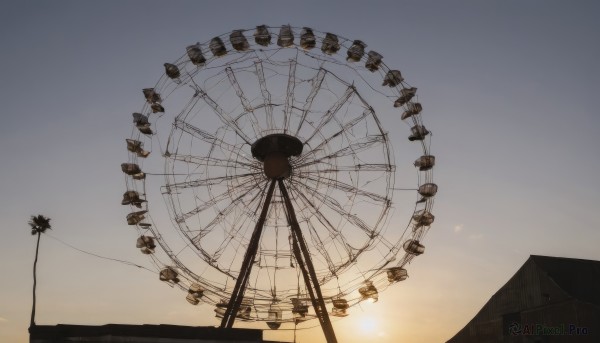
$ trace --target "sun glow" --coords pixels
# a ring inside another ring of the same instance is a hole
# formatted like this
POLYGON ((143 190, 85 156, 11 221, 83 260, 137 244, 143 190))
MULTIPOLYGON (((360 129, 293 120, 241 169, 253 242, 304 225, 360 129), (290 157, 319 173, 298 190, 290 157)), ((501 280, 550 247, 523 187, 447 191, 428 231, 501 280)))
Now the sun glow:
POLYGON ((359 326, 361 333, 366 334, 375 334, 377 330, 378 323, 376 319, 372 317, 365 317, 360 320, 359 326))

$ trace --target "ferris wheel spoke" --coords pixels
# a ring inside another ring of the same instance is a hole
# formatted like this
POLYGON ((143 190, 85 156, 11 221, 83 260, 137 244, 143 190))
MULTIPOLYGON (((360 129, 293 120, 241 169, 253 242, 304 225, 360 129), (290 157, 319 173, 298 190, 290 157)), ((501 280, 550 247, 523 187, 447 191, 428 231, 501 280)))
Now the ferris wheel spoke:
POLYGON ((355 186, 335 179, 329 178, 322 176, 316 177, 311 175, 306 177, 309 180, 316 182, 324 182, 328 185, 342 191, 347 194, 349 193, 361 196, 372 200, 378 202, 386 204, 392 201, 386 196, 363 190, 355 186))
POLYGON ((320 123, 316 127, 311 135, 305 140, 304 144, 306 144, 316 136, 320 131, 321 133, 322 128, 330 122, 345 103, 349 102, 348 101, 355 92, 355 88, 351 85, 352 86, 348 86, 345 92, 326 112, 323 116, 320 123))
MULTIPOLYGON (((210 200, 204 202, 200 205, 189 211, 180 215, 176 215, 175 221, 178 223, 182 223, 191 217, 206 210, 211 208, 221 202, 232 197, 231 191, 229 189, 224 192, 216 196, 212 196, 210 200)), ((244 193, 251 190, 255 187, 255 184, 251 182, 246 182, 246 185, 240 185, 237 191, 244 193)))
MULTIPOLYGON (((313 210, 306 213, 301 213, 305 221, 308 222, 315 217, 320 223, 328 232, 330 237, 334 238, 340 236, 341 232, 325 217, 313 202, 308 199, 304 193, 299 190, 295 182, 290 182, 290 193, 294 193, 295 197, 293 202, 298 203, 299 206, 305 207, 307 206, 313 210)), ((311 227, 315 227, 312 224, 311 227)))
POLYGON ((302 200, 303 204, 311 209, 311 215, 315 216, 320 223, 329 231, 330 236, 334 239, 340 239, 345 246, 346 241, 340 230, 337 229, 317 207, 314 203, 308 199, 304 193, 300 191, 296 185, 295 181, 290 182, 291 190, 296 194, 298 198, 302 200))
POLYGON ((340 126, 340 130, 337 131, 319 143, 313 150, 318 150, 339 136, 346 133, 353 127, 357 124, 363 122, 366 117, 373 114, 373 109, 366 109, 361 115, 346 123, 340 126))
POLYGON ((346 166, 339 166, 323 162, 326 166, 331 166, 332 168, 299 171, 297 174, 301 176, 301 175, 308 174, 333 173, 350 171, 359 172, 365 172, 369 171, 378 172, 391 172, 395 171, 395 167, 389 164, 373 164, 369 163, 346 166))
POLYGON ((249 138, 238 125, 234 119, 230 117, 228 113, 221 108, 217 102, 208 95, 208 93, 199 87, 196 88, 196 90, 201 98, 206 102, 216 115, 220 118, 223 123, 230 128, 243 140, 248 144, 253 144, 252 139, 249 138))
POLYGON ((243 109, 247 112, 251 112, 253 109, 248 100, 244 94, 231 67, 228 67, 225 69, 230 83, 235 90, 236 94, 238 97, 242 105, 243 109))
MULTIPOLYGON (((168 187, 174 189, 180 189, 202 187, 219 185, 224 182, 233 180, 238 179, 243 180, 248 179, 252 179, 256 176, 261 174, 261 172, 256 172, 254 173, 249 173, 233 175, 227 175, 218 177, 206 178, 201 178, 196 180, 167 184, 168 187)), ((247 182, 246 180, 241 182, 247 182)))
POLYGON ((267 88, 262 61, 256 61, 255 64, 256 75, 257 75, 262 96, 264 101, 266 116, 266 124, 268 129, 270 130, 274 128, 273 111, 271 99, 271 95, 267 88))
MULTIPOLYGON (((226 249, 228 249, 232 242, 238 242, 238 246, 234 248, 237 254, 239 249, 243 247, 242 239, 238 236, 240 233, 241 229, 245 227, 245 224, 252 218, 248 216, 238 215, 232 222, 231 226, 233 230, 229 231, 224 231, 227 236, 215 251, 215 255, 218 259, 226 249)), ((252 199, 260 199, 260 192, 252 199)), ((250 207, 253 201, 252 201, 246 205, 250 207)), ((231 262, 233 263, 233 258, 231 262)))
MULTIPOLYGON (((194 280, 201 281, 203 285, 208 286, 214 292, 218 292, 219 290, 204 279, 189 269, 169 247, 162 239, 158 239, 161 235, 159 233, 155 233, 158 243, 166 254, 175 265, 182 270, 194 280)), ((153 254, 152 256, 153 260, 158 261, 157 266, 162 266, 166 263, 159 262, 153 254)), ((202 256, 206 252, 202 250, 195 251, 195 253, 202 256)), ((220 271, 224 273, 226 272, 220 271)))
POLYGON ((309 184, 296 181, 300 185, 305 188, 318 200, 324 204, 329 208, 334 211, 343 218, 347 219, 351 223, 366 233, 370 238, 374 233, 374 229, 372 228, 356 215, 350 213, 342 207, 338 201, 332 197, 324 194, 317 189, 308 185, 309 184))
MULTIPOLYGON (((199 246, 195 246, 200 256, 206 263, 219 272, 222 273, 232 279, 233 279, 237 278, 227 270, 223 268, 217 264, 218 260, 214 259, 212 255, 201 247, 199 246)), ((222 292, 222 288, 220 291, 222 292)))
POLYGON ((250 163, 256 162, 248 157, 242 153, 240 147, 231 144, 193 125, 182 120, 176 119, 174 123, 175 127, 189 134, 194 137, 199 139, 209 144, 218 146, 224 149, 230 153, 247 161, 250 163))
POLYGON ((321 255, 328 267, 329 271, 335 270, 335 265, 329 253, 317 231, 310 221, 306 221, 307 225, 311 241, 312 241, 313 245, 316 249, 321 255))
POLYGON ((291 115, 291 110, 293 106, 294 100, 294 96, 296 72, 296 66, 297 62, 294 60, 290 61, 289 72, 286 96, 285 102, 284 113, 284 125, 283 123, 284 133, 288 132, 289 126, 289 119, 291 115))
MULTIPOLYGON (((262 192, 256 192, 256 194, 252 194, 252 191, 244 192, 242 194, 235 198, 222 209, 216 215, 210 222, 201 229, 199 234, 191 238, 194 243, 196 243, 208 233, 212 231, 214 227, 218 225, 227 218, 227 216, 235 210, 239 208, 238 204, 242 203, 242 208, 250 211, 251 206, 256 200, 260 200, 262 192), (248 196, 252 196, 248 202, 244 202, 244 199, 248 197, 248 196)), ((239 232, 233 231, 227 234, 232 237, 239 232)), ((236 216, 238 218, 244 215, 244 211, 241 213, 236 216)), ((234 222, 238 219, 235 219, 231 222, 234 222)), ((256 187, 260 187, 257 184, 256 187)))
POLYGON ((236 122, 241 117, 245 114, 251 114, 249 119, 254 132, 254 137, 258 137, 261 130, 257 119, 254 114, 254 109, 246 97, 231 67, 227 67, 226 71, 230 83, 235 90, 236 94, 240 101, 244 111, 239 117, 234 120, 236 122))
MULTIPOLYGON (((334 263, 333 263, 329 253, 313 224, 311 224, 311 218, 316 218, 319 223, 329 232, 329 235, 332 240, 339 240, 344 248, 348 249, 348 245, 340 231, 331 224, 331 223, 315 205, 301 192, 298 189, 293 183, 290 184, 291 191, 302 201, 301 208, 309 207, 311 208, 310 215, 301 211, 302 215, 310 229, 311 237, 315 236, 314 239, 318 244, 318 251, 325 257, 329 270, 333 272, 336 268, 334 263)), ((345 251, 349 254, 349 250, 345 251)))
MULTIPOLYGON (((214 261, 218 261, 214 263, 217 264, 221 257, 223 253, 234 239, 236 237, 233 235, 228 235, 215 250, 211 255, 211 257, 214 261)), ((221 267, 222 270, 231 271, 231 265, 230 265, 226 267, 221 267)), ((239 247, 237 248, 241 248, 243 247, 239 247)))
POLYGON ((318 93, 321 89, 321 86, 325 77, 327 73, 325 69, 320 68, 315 78, 312 80, 311 89, 304 104, 302 111, 302 115, 296 131, 294 135, 298 135, 301 129, 301 128, 305 121, 307 116, 311 109, 315 98, 318 93))
POLYGON ((338 150, 323 156, 317 156, 323 151, 323 146, 312 149, 293 162, 294 168, 300 168, 319 163, 326 160, 355 154, 359 152, 364 151, 385 142, 385 137, 381 135, 370 135, 362 138, 338 150), (305 162, 314 156, 319 158, 305 162))
POLYGON ((368 116, 372 114, 372 109, 363 111, 362 115, 350 121, 342 126, 338 131, 326 138, 322 141, 309 152, 316 152, 321 151, 322 148, 341 135, 349 131, 352 127, 361 122, 368 116))
POLYGON ((227 168, 234 167, 244 167, 250 169, 256 169, 260 167, 255 164, 251 163, 245 163, 240 161, 229 159, 225 159, 208 156, 201 156, 181 154, 172 153, 167 157, 177 161, 195 164, 200 166, 219 167, 227 168))

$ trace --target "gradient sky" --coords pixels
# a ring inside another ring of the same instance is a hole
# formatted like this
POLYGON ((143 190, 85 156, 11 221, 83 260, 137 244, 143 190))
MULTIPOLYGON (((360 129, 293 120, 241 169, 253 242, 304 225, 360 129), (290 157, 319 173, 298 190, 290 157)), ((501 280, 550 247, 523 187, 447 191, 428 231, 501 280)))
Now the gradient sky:
MULTIPOLYGON (((438 342, 448 340, 470 320, 495 291, 502 286, 531 254, 600 260, 600 180, 600 120, 596 104, 600 89, 599 3, 595 1, 342 1, 320 4, 316 1, 231 2, 233 1, 3 1, 0 16, 0 262, 0 342, 27 342, 31 299, 31 272, 35 243, 27 224, 30 215, 40 213, 52 218, 52 236, 84 250, 146 266, 150 265, 134 246, 135 236, 123 219, 128 210, 119 204, 125 186, 119 164, 128 160, 123 140, 131 134, 131 114, 143 105, 140 89, 154 85, 162 73, 162 63, 179 58, 186 46, 238 28, 251 28, 259 24, 304 26, 364 41, 383 55, 387 65, 400 68, 407 81, 418 88, 425 123, 433 132, 432 151, 438 159, 434 178, 440 187, 433 210, 437 218, 425 241, 428 251, 410 264, 410 279, 383 292, 378 303, 353 308, 352 315, 334 324, 340 342, 438 342)), ((49 237, 42 237, 39 266, 37 324, 164 323, 186 325, 217 325, 211 306, 188 306, 180 291, 169 288, 148 271, 82 254, 49 237)), ((298 332, 300 342, 325 341, 319 328, 298 332)), ((291 331, 266 337, 292 340, 291 331)))

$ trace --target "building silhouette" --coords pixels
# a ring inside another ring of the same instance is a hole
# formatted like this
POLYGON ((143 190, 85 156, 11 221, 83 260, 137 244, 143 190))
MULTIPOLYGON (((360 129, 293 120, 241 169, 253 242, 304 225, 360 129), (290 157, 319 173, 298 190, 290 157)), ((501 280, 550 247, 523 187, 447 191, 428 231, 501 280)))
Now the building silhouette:
POLYGON ((468 324, 447 342, 450 343, 471 343, 500 342, 515 343, 530 342, 534 343, 575 342, 600 342, 600 261, 532 255, 506 284, 496 292, 468 324))
POLYGON ((96 326, 59 324, 57 325, 37 325, 30 328, 30 343, 63 343, 74 342, 97 343, 125 343, 214 343, 218 342, 233 343, 278 343, 273 341, 263 341, 263 330, 253 329, 221 329, 213 327, 196 327, 172 325, 137 325, 111 324, 96 326))

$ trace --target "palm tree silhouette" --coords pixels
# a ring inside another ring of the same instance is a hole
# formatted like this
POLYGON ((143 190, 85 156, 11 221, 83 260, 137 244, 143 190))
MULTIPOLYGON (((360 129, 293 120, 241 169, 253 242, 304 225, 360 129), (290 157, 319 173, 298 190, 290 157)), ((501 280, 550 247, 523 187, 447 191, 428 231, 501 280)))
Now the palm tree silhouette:
POLYGON ((33 302, 31 315, 30 328, 35 326, 36 296, 36 286, 37 282, 36 275, 36 271, 41 234, 45 232, 46 230, 51 229, 50 218, 45 217, 42 215, 33 215, 28 223, 31 228, 31 234, 34 235, 38 234, 35 254, 35 258, 33 268, 33 302))

